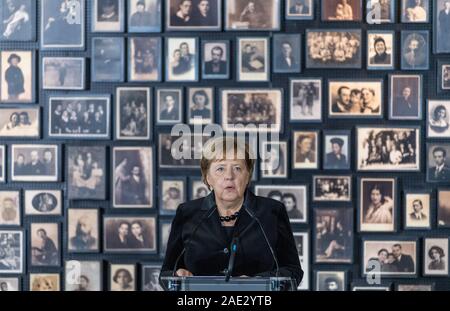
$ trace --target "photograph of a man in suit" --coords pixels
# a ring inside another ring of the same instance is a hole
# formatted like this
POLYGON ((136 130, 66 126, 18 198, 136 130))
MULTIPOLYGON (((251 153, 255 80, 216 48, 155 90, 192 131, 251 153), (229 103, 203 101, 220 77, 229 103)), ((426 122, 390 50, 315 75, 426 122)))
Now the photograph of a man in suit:
POLYGON ((277 70, 284 71, 295 71, 299 69, 299 62, 293 54, 293 47, 291 43, 287 41, 283 41, 281 45, 281 51, 277 50, 275 51, 278 55, 275 62, 275 67, 277 70))
POLYGON ((169 95, 165 96, 163 105, 164 107, 160 114, 160 120, 165 121, 178 120, 180 119, 177 100, 175 99, 173 95, 169 95))
POLYGON ((437 147, 433 149, 432 154, 435 162, 435 166, 429 168, 429 174, 428 172, 429 181, 436 182, 446 182, 450 181, 450 167, 446 164, 447 150, 441 147, 437 147))
POLYGON ((292 0, 293 4, 291 5, 289 10, 289 14, 299 15, 303 15, 310 14, 310 8, 306 0, 292 0))
POLYGON ((409 85, 403 88, 401 95, 396 97, 393 107, 394 116, 409 117, 413 117, 418 116, 418 99, 412 96, 412 89, 409 85))
POLYGON ((30 154, 30 159, 31 157, 30 163, 29 163, 25 166, 25 170, 26 174, 31 175, 45 175, 45 167, 40 158, 37 150, 33 150, 30 154))
POLYGON ((394 256, 395 260, 394 264, 397 268, 398 273, 399 272, 414 272, 415 268, 414 260, 413 259, 410 255, 404 254, 403 254, 402 250, 402 246, 399 244, 394 244, 392 247, 392 252, 394 256))
POLYGON ((125 199, 125 204, 131 204, 135 205, 148 204, 148 200, 146 196, 146 182, 143 178, 141 172, 141 168, 137 165, 132 168, 131 175, 126 188, 125 199))
POLYGON ((338 89, 338 99, 333 103, 332 108, 332 112, 337 113, 346 113, 351 111, 351 102, 350 100, 351 90, 348 86, 343 86, 338 89))
POLYGON ((210 75, 226 75, 227 73, 227 62, 223 60, 224 52, 223 48, 219 46, 214 46, 211 50, 211 59, 212 60, 205 62, 205 74, 210 75))
POLYGON ((410 219, 413 221, 422 221, 427 219, 427 216, 424 212, 423 214, 423 209, 424 209, 422 200, 418 199, 417 199, 412 202, 413 212, 409 214, 410 219))
POLYGON ((326 166, 330 168, 339 169, 343 169, 347 168, 348 164, 346 154, 345 156, 342 152, 343 147, 345 143, 343 139, 338 137, 335 137, 330 140, 331 146, 332 151, 326 154, 326 166))

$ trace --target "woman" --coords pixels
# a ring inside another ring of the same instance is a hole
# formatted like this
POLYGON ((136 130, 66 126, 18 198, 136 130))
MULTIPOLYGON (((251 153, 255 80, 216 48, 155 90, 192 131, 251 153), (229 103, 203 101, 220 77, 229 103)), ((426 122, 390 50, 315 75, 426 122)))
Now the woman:
POLYGON ((430 122, 430 127, 433 131, 437 133, 441 133, 446 132, 449 128, 448 116, 446 107, 442 105, 438 105, 435 109, 429 122, 430 122))
POLYGON ((374 185, 370 192, 370 204, 368 208, 367 212, 365 216, 365 223, 374 224, 388 224, 392 223, 392 219, 393 203, 394 205, 392 198, 383 195, 381 189, 378 185, 374 185))
POLYGON ((113 291, 134 291, 133 280, 131 273, 128 270, 124 269, 118 269, 115 273, 113 277, 114 286, 112 288, 113 291))
POLYGON ((381 37, 377 37, 374 41, 374 48, 375 54, 374 56, 370 58, 370 64, 373 65, 387 65, 391 64, 391 55, 387 53, 387 49, 385 40, 381 37))
POLYGON ((363 113, 366 114, 376 114, 380 112, 380 105, 376 101, 375 95, 375 91, 372 89, 366 88, 364 88, 361 90, 363 102, 363 113))
POLYGON ((284 205, 274 200, 255 196, 248 188, 254 167, 254 159, 248 145, 240 143, 237 139, 220 137, 209 141, 203 149, 201 163, 202 179, 211 191, 208 197, 180 204, 172 224, 165 258, 161 271, 161 276, 190 276, 225 275, 229 274, 234 277, 251 276, 277 276, 292 277, 299 285, 303 275, 289 220, 284 205), (233 271, 228 271, 231 243, 234 236, 239 238, 233 271), (254 216, 259 220, 277 259, 279 268, 277 272, 274 258, 264 237, 262 230, 254 220, 254 216))
POLYGON ((152 246, 150 242, 144 234, 144 230, 142 224, 138 221, 133 221, 131 224, 131 234, 129 240, 128 239, 129 248, 136 249, 145 249, 152 248, 152 246))
POLYGON ((429 271, 430 270, 445 270, 446 268, 446 264, 443 258, 445 255, 444 251, 441 247, 437 246, 433 246, 428 250, 428 255, 431 260, 431 261, 428 266, 429 271))

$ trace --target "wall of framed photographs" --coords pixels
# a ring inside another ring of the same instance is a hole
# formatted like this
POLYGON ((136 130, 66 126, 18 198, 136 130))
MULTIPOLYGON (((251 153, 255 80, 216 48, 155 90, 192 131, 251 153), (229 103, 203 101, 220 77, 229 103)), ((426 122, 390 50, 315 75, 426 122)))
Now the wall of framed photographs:
POLYGON ((0 248, 4 254, 0 262, 1 289, 42 290, 158 290, 156 281, 174 212, 179 202, 208 194, 201 182, 198 162, 173 159, 168 152, 174 140, 169 133, 173 124, 204 125, 215 122, 228 131, 237 131, 236 122, 268 124, 272 131, 280 132, 280 166, 258 169, 253 179, 255 193, 283 201, 288 209, 305 274, 302 290, 371 290, 448 289, 448 267, 450 208, 449 128, 450 54, 446 32, 450 27, 450 4, 443 0, 402 1, 384 0, 259 0, 187 1, 132 0, 0 0, 0 54, 0 248), (368 284, 365 276, 382 275, 381 284, 368 284), (81 268, 82 279, 71 278, 81 268))

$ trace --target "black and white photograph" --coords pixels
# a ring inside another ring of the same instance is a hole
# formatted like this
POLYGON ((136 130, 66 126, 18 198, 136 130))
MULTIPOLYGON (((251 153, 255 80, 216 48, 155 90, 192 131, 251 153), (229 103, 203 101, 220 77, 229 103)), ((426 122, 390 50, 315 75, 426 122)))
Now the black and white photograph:
POLYGON ((16 277, 0 277, 0 291, 7 291, 16 292, 21 291, 20 280, 20 278, 16 277))
POLYGON ((109 139, 111 135, 110 115, 111 99, 110 95, 67 95, 63 96, 50 96, 48 100, 48 121, 48 134, 50 138, 83 139, 109 139))
POLYGON ((357 69, 362 67, 362 34, 360 29, 352 29, 335 31, 319 30, 314 30, 306 29, 306 68, 328 68, 343 69, 350 68, 357 69))
POLYGON ((63 203, 63 198, 61 190, 24 190, 24 211, 25 215, 29 216, 33 215, 52 216, 62 215, 63 203))
POLYGON ((169 31, 220 31, 222 28, 222 0, 168 0, 166 3, 166 29, 169 31))
POLYGON ((161 258, 164 258, 166 253, 168 240, 169 240, 169 236, 171 231, 171 227, 172 221, 170 220, 160 220, 159 223, 159 230, 158 228, 159 236, 159 254, 161 258))
POLYGON ((436 183, 446 183, 450 182, 450 144, 444 143, 428 143, 427 146, 427 182, 436 183))
POLYGON ((255 185, 255 195, 265 197, 281 202, 285 205, 286 210, 291 223, 307 223, 308 219, 308 211, 309 207, 308 202, 308 191, 307 186, 303 185, 255 185))
POLYGON ((353 209, 345 208, 323 208, 323 209, 314 209, 314 259, 315 263, 353 263, 353 258, 354 240, 353 233, 353 209))
POLYGON ((271 31, 280 29, 280 0, 265 0, 261 1, 249 0, 230 0, 225 2, 225 29, 229 31, 271 31))
POLYGON ((271 88, 273 89, 222 89, 220 94, 222 111, 222 124, 224 131, 237 132, 280 132, 282 128, 283 98, 283 94, 282 89, 271 88), (243 129, 241 125, 244 125, 243 129))
POLYGON ((450 190, 446 189, 440 189, 438 190, 437 201, 437 221, 438 227, 443 228, 450 228, 450 190))
POLYGON ((65 291, 82 292, 90 291, 88 292, 102 291, 102 282, 103 278, 102 271, 102 262, 94 260, 92 261, 85 261, 87 260, 80 261, 65 261, 65 291))
POLYGON ((322 78, 292 78, 290 81, 290 122, 322 122, 322 78))
POLYGON ((220 40, 202 40, 202 79, 222 79, 226 80, 230 78, 230 41, 220 40))
POLYGON ((434 49, 434 53, 438 54, 445 53, 450 53, 450 40, 448 40, 448 32, 450 29, 450 2, 446 0, 437 0, 433 2, 434 16, 433 21, 434 49))
POLYGON ((429 31, 401 31, 401 70, 429 70, 429 50, 430 46, 429 31))
POLYGON ((8 108, 0 107, 0 137, 5 138, 11 138, 15 137, 22 138, 40 138, 40 107, 32 108, 8 108))
POLYGON ((159 280, 161 266, 156 264, 143 264, 141 270, 142 279, 142 283, 141 290, 144 291, 164 291, 163 287, 160 285, 159 280))
POLYGON ((422 79, 422 75, 408 75, 397 74, 389 76, 389 120, 422 120, 422 96, 423 90, 422 79))
POLYGON ((25 182, 55 182, 59 180, 59 172, 60 162, 59 164, 60 151, 58 145, 34 144, 15 144, 11 146, 11 156, 10 161, 11 165, 10 172, 11 181, 18 182, 20 181, 25 182))
POLYGON ((394 69, 395 65, 395 57, 396 53, 395 48, 395 31, 368 31, 367 38, 367 56, 368 54, 367 63, 367 70, 387 70, 394 69))
POLYGON ((100 235, 99 209, 77 209, 71 208, 67 210, 67 250, 71 253, 97 253, 100 249, 100 235))
POLYGON ((21 195, 19 191, 0 190, 0 226, 4 227, 7 226, 14 226, 16 227, 21 225, 22 214, 21 207, 21 195))
POLYGON ((113 207, 118 208, 153 208, 153 149, 150 147, 114 147, 113 152, 113 207))
POLYGON ((420 171, 421 163, 421 156, 420 127, 411 126, 409 127, 357 127, 357 169, 360 171, 386 171, 393 172, 398 171, 403 172, 410 171, 408 172, 420 171))
POLYGON ((362 0, 322 0, 321 3, 322 17, 322 21, 345 22, 357 22, 362 20, 362 16, 363 12, 362 7, 362 0))
POLYGON ((424 230, 431 229, 431 220, 433 216, 431 214, 431 197, 430 193, 425 193, 415 192, 411 191, 404 194, 404 229, 411 229, 424 230))
POLYGON ((293 131, 293 157, 292 161, 293 163, 292 167, 295 169, 319 169, 319 149, 319 137, 318 132, 314 131, 293 131))
POLYGON ((0 260, 0 274, 20 274, 24 272, 25 260, 24 256, 25 250, 23 231, 19 230, 0 230, 0 253, 4 255, 2 257, 0 260))
POLYGON ((310 290, 310 278, 309 274, 310 266, 310 262, 309 257, 310 259, 309 236, 309 232, 299 232, 293 231, 294 239, 298 254, 301 266, 304 272, 303 278, 300 284, 298 285, 297 290, 310 290))
POLYGON ((4 145, 0 145, 0 183, 4 183, 6 180, 6 148, 5 150, 6 146, 4 145))
POLYGON ((61 281, 60 280, 60 273, 29 273, 29 291, 33 291, 52 292, 61 290, 60 285, 61 281))
POLYGON ((128 82, 140 82, 161 81, 162 77, 162 57, 161 53, 162 49, 162 39, 158 37, 132 37, 128 39, 129 56, 128 54, 128 82))
POLYGON ((141 33, 160 32, 162 27, 161 26, 161 0, 128 0, 128 32, 133 33, 141 33))
POLYGON ((287 0, 285 6, 285 20, 313 20, 314 18, 315 0, 287 0))
POLYGON ((450 138, 450 100, 433 100, 429 99, 427 102, 427 138, 450 138))
POLYGON ((272 46, 273 56, 272 54, 273 65, 272 65, 274 73, 300 73, 302 65, 301 62, 302 57, 301 50, 302 52, 301 35, 299 34, 275 34, 273 37, 272 46))
POLYGON ((30 226, 30 248, 31 266, 41 266, 50 267, 54 266, 56 267, 60 266, 61 259, 60 236, 59 223, 36 223, 32 222, 30 226))
POLYGON ((19 1, 9 0, 0 1, 0 16, 1 20, 0 27, 0 41, 36 41, 36 1, 32 0, 23 0, 19 1))
POLYGON ((331 170, 349 170, 351 167, 351 131, 346 131, 330 130, 324 132, 323 165, 324 169, 331 170))
POLYGON ((156 243, 157 239, 156 234, 157 226, 155 217, 145 216, 133 217, 128 215, 127 217, 115 216, 104 216, 103 226, 104 234, 104 251, 110 253, 156 253, 156 243))
POLYGON ((266 37, 238 37, 237 42, 238 47, 237 50, 237 81, 241 82, 246 81, 268 81, 270 78, 270 55, 269 39, 266 37))
POLYGON ((188 124, 200 124, 205 125, 214 123, 214 88, 210 87, 189 87, 187 93, 188 99, 188 124))
POLYGON ((152 93, 150 87, 118 87, 116 90, 116 120, 115 124, 116 132, 116 139, 121 140, 149 140, 151 136, 151 122, 152 118, 151 109, 152 93))
POLYGON ((313 176, 313 201, 318 202, 351 202, 352 194, 352 180, 351 176, 313 176))
POLYGON ((366 0, 366 9, 367 13, 366 18, 367 23, 371 25, 375 24, 376 25, 386 23, 394 23, 396 19, 396 6, 397 0, 366 0))
POLYGON ((423 260, 424 264, 424 276, 448 276, 449 272, 448 256, 449 252, 449 241, 448 237, 446 238, 424 238, 423 260))
POLYGON ((446 92, 450 91, 450 62, 439 60, 438 61, 438 88, 438 92, 446 92))
POLYGON ((85 58, 81 57, 42 57, 42 88, 45 90, 85 90, 85 81, 86 71, 85 58))
POLYGON ((199 55, 198 38, 192 37, 169 37, 165 39, 166 45, 166 81, 173 82, 194 82, 198 80, 199 76, 199 55))
POLYGON ((186 178, 176 177, 160 177, 160 191, 159 196, 160 200, 159 209, 160 213, 163 214, 174 215, 179 205, 187 201, 186 182, 186 178))
POLYGON ((397 180, 394 178, 360 178, 358 181, 359 196, 358 223, 359 232, 394 232, 397 227, 397 202, 397 180))
POLYGON ((262 142, 261 161, 260 159, 261 177, 264 178, 282 178, 286 179, 288 176, 288 149, 287 142, 277 141, 279 142, 262 142))
POLYGON ((159 166, 162 168, 187 169, 194 169, 198 170, 200 166, 200 158, 201 160, 204 145, 209 138, 209 136, 205 136, 193 134, 188 134, 180 136, 178 135, 172 135, 169 133, 160 133, 158 142, 159 162, 159 166))
POLYGON ((41 23, 40 27, 41 49, 49 49, 82 50, 85 46, 85 0, 43 0, 41 3, 41 23))
POLYGON ((125 82, 125 39, 121 37, 96 37, 92 39, 92 49, 91 72, 91 82, 125 82))
POLYGON ((0 82, 1 80, 0 89, 0 101, 4 103, 33 103, 35 99, 35 53, 32 51, 27 51, 23 50, 17 51, 2 50, 0 53, 0 65, 1 71, 0 82))
POLYGON ((365 80, 329 80, 328 96, 329 96, 328 110, 330 118, 382 118, 384 111, 384 91, 383 86, 384 84, 382 80, 369 79, 365 80))
POLYGON ((109 269, 109 291, 136 291, 136 277, 137 279, 136 270, 136 264, 115 264, 111 263, 109 269))
POLYGON ((402 0, 401 13, 401 19, 402 23, 428 23, 430 19, 429 20, 429 16, 430 0, 402 0))
POLYGON ((192 200, 203 198, 210 194, 211 191, 208 188, 201 179, 193 179, 191 178, 189 193, 190 193, 190 197, 188 197, 192 200))
POLYGON ((183 122, 183 109, 184 105, 183 90, 182 88, 165 88, 163 89, 161 88, 156 90, 156 106, 157 124, 162 125, 173 125, 178 124, 183 122))
POLYGON ((123 32, 125 23, 125 0, 93 0, 91 5, 92 5, 91 13, 92 15, 92 32, 123 32))
POLYGON ((322 292, 325 291, 346 291, 347 278, 346 271, 329 271, 315 270, 315 285, 314 290, 322 292))

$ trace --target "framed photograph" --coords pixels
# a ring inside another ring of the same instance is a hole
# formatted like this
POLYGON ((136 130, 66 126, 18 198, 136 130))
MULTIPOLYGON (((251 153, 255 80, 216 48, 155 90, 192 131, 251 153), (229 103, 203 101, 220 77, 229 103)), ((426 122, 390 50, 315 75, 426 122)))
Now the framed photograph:
POLYGON ((301 63, 302 56, 301 53, 301 34, 275 34, 273 37, 272 46, 273 55, 272 57, 273 63, 272 65, 274 73, 300 73, 302 64, 301 63))
POLYGON ((60 232, 59 223, 33 223, 30 224, 30 253, 31 261, 30 259, 31 266, 36 266, 55 267, 60 266, 61 259, 60 232))
POLYGON ((395 69, 395 57, 396 53, 395 48, 395 31, 368 31, 367 36, 367 56, 368 54, 367 63, 367 70, 388 70, 395 69))
POLYGON ((314 209, 314 248, 314 263, 353 263, 353 250, 354 246, 353 235, 353 209, 341 208, 328 208, 324 209, 314 209))
POLYGON ((26 216, 30 216, 34 215, 39 216, 58 216, 62 215, 63 203, 63 196, 61 190, 24 190, 24 211, 26 216))
POLYGON ((386 23, 395 23, 396 19, 396 6, 397 0, 366 0, 366 9, 367 13, 366 22, 371 25, 381 24, 386 23))
POLYGON ((314 20, 315 0, 287 0, 285 6, 286 11, 285 14, 285 20, 314 20))
POLYGON ((40 126, 40 107, 22 108, 24 107, 18 107, 12 108, 0 107, 0 137, 5 138, 40 138, 41 129, 40 126))
POLYGON ((306 29, 306 68, 314 69, 323 68, 348 69, 346 68, 359 69, 362 67, 362 34, 360 29, 353 29, 333 31, 320 29, 306 29), (340 47, 337 49, 334 47, 336 46, 340 47))
POLYGON ((336 80, 330 79, 328 93, 329 98, 328 111, 330 118, 382 118, 384 114, 384 95, 383 80, 372 79, 362 80, 336 80))
POLYGON ((322 122, 322 78, 290 78, 290 122, 322 122))
POLYGON ((267 0, 263 2, 244 0, 230 0, 225 2, 225 22, 226 20, 225 29, 229 31, 274 31, 280 29, 280 0, 267 0))
POLYGON ((6 180, 6 169, 5 171, 6 163, 6 146, 4 145, 0 145, 0 183, 4 183, 6 180))
POLYGON ((416 277, 418 273, 417 268, 418 254, 417 239, 413 238, 400 238, 396 240, 392 240, 389 238, 377 239, 379 238, 363 238, 362 243, 362 276, 368 276, 366 275, 385 277, 412 277, 410 278, 416 277))
POLYGON ((309 232, 298 232, 294 231, 293 234, 295 243, 299 257, 300 263, 304 272, 302 282, 298 285, 297 290, 310 290, 310 278, 309 271, 310 263, 309 256, 310 258, 309 237, 310 236, 309 232))
POLYGON ((140 33, 157 32, 161 32, 161 0, 133 0, 128 2, 128 32, 133 33, 139 32, 140 33))
POLYGON ((412 230, 410 229, 418 230, 431 230, 431 219, 435 216, 431 214, 432 210, 431 205, 431 197, 430 193, 425 192, 413 191, 404 192, 404 230, 412 230))
POLYGON ((124 71, 125 69, 125 39, 120 37, 96 37, 92 39, 92 52, 91 75, 91 82, 125 82, 125 77, 124 71))
POLYGON ((335 271, 315 270, 315 286, 314 291, 345 291, 347 286, 347 275, 346 271, 335 271))
POLYGON ((198 171, 203 148, 205 144, 210 137, 197 134, 176 135, 172 135, 169 133, 159 133, 159 142, 158 146, 159 158, 159 168, 178 169, 194 169, 198 171))
POLYGON ((118 87, 116 90, 116 120, 115 124, 116 130, 116 140, 150 140, 151 136, 151 130, 152 114, 151 110, 152 94, 150 87, 118 87))
POLYGON ((450 100, 430 100, 430 98, 427 102, 427 138, 450 138, 450 100))
POLYGON ((60 291, 60 273, 29 273, 29 291, 41 291, 45 292, 56 291, 60 291))
POLYGON ((397 215, 398 217, 397 206, 398 202, 397 197, 397 182, 396 178, 365 178, 358 178, 359 199, 358 220, 358 230, 361 232, 395 232, 397 228, 397 215))
POLYGON ((1 248, 4 253, 8 254, 7 260, 0 261, 0 274, 20 274, 24 272, 25 260, 24 256, 25 250, 23 231, 21 230, 0 230, 0 239, 2 247, 1 248))
POLYGON ((16 292, 21 291, 21 285, 20 283, 21 281, 19 277, 0 277, 0 290, 3 291, 7 291, 16 292))
POLYGON ((71 200, 104 200, 106 197, 106 182, 107 178, 106 173, 106 146, 91 146, 87 147, 83 146, 66 146, 67 172, 67 186, 68 198, 71 200))
POLYGON ((322 21, 347 22, 357 22, 362 20, 362 16, 363 12, 362 7, 362 0, 321 0, 322 17, 322 21))
POLYGON ((215 107, 214 99, 215 99, 213 87, 189 87, 188 90, 188 124, 200 124, 205 125, 214 123, 214 105, 215 107))
POLYGON ((329 130, 323 132, 324 140, 323 165, 324 169, 331 170, 349 170, 351 167, 351 131, 329 130))
POLYGON ((357 127, 357 167, 358 171, 365 171, 410 172, 415 172, 420 171, 421 163, 421 145, 420 138, 421 136, 420 127, 411 126, 407 127, 357 127))
POLYGON ((111 105, 111 95, 101 95, 81 94, 77 95, 49 96, 48 100, 48 134, 50 138, 81 139, 109 139, 111 136, 111 127, 110 123, 111 115, 110 109, 111 105))
POLYGON ((202 79, 223 79, 227 80, 230 79, 230 41, 226 40, 202 40, 202 79))
POLYGON ((435 0, 433 4, 434 15, 433 20, 434 51, 435 54, 450 53, 450 40, 448 40, 448 36, 450 15, 450 3, 446 0, 435 0))
POLYGON ((160 285, 159 280, 161 265, 153 264, 142 264, 141 269, 142 280, 141 289, 143 291, 164 291, 163 287, 160 285))
POLYGON ((42 88, 45 90, 85 90, 85 78, 86 74, 85 57, 42 57, 42 88))
POLYGON ((111 263, 109 271, 109 291, 136 291, 136 281, 137 277, 136 272, 136 264, 117 264, 111 263))
POLYGON ((446 189, 438 189, 437 208, 437 219, 438 227, 441 228, 450 228, 450 190, 446 189))
POLYGON ((11 166, 10 171, 11 181, 16 182, 57 182, 59 179, 59 172, 60 162, 59 164, 60 151, 58 145, 34 144, 25 145, 19 144, 13 144, 11 147, 11 166))
POLYGON ((351 202, 352 198, 352 180, 351 176, 313 176, 313 201, 318 202, 351 202))
POLYGON ((198 81, 199 75, 199 55, 198 38, 188 37, 169 37, 165 39, 166 45, 166 81, 173 82, 193 82, 198 81))
POLYGON ((5 226, 20 226, 22 217, 21 204, 21 198, 20 191, 14 191, 0 190, 0 226, 4 227, 5 226))
POLYGON ((352 282, 351 286, 351 290, 353 291, 376 292, 391 291, 391 288, 392 284, 388 283, 382 281, 380 284, 376 284, 374 285, 368 284, 368 280, 357 280, 352 282))
POLYGON ((401 23, 428 23, 430 19, 429 17, 430 1, 428 0, 402 0, 401 23))
POLYGON ((161 53, 162 49, 162 39, 159 37, 132 37, 128 39, 128 46, 129 50, 128 59, 128 82, 143 82, 162 81, 162 57, 161 53))
POLYGON ((450 144, 446 143, 428 143, 427 146, 427 182, 434 183, 446 183, 450 182, 450 162, 448 158, 450 154, 450 144))
POLYGON ((85 47, 85 0, 71 0, 69 4, 66 0, 43 0, 41 3, 41 13, 40 11, 41 21, 40 29, 41 47, 43 49, 83 50, 85 47))
POLYGON ((154 185, 153 170, 153 151, 152 147, 113 147, 113 178, 114 182, 113 189, 113 208, 153 208, 153 189, 154 185))
POLYGON ((160 191, 159 196, 160 200, 159 209, 160 214, 174 215, 179 205, 187 201, 187 191, 186 178, 178 177, 160 177, 160 183, 159 187, 160 191))
POLYGON ((99 211, 98 209, 77 209, 71 208, 67 210, 67 249, 69 253, 97 253, 100 249, 100 238, 99 234, 100 230, 99 211))
POLYGON ((449 272, 449 266, 447 261, 449 250, 449 238, 433 238, 429 237, 424 239, 423 258, 423 265, 424 276, 448 276, 449 272))
POLYGON ((82 261, 76 260, 78 261, 65 261, 65 283, 64 285, 65 291, 73 291, 77 292, 82 291, 87 291, 91 292, 103 290, 103 266, 102 262, 97 260, 89 261, 84 260, 82 261))
POLYGON ((422 120, 422 94, 423 90, 422 77, 421 75, 408 75, 397 74, 393 75, 389 75, 389 120, 422 120))
POLYGON ((222 126, 225 132, 256 132, 260 133, 265 132, 281 132, 282 128, 283 98, 283 89, 242 89, 238 89, 222 89, 220 94, 222 111, 222 126))
POLYGON ((156 218, 152 216, 137 216, 135 217, 128 215, 126 217, 122 216, 104 216, 103 222, 104 238, 104 252, 111 253, 156 253, 156 234, 156 218))
POLYGON ((161 258, 164 258, 166 253, 167 247, 167 245, 171 229, 172 221, 173 220, 160 220, 159 223, 159 254, 161 258))
POLYGON ((237 75, 237 81, 241 82, 246 81, 268 81, 270 78, 270 55, 269 38, 253 37, 238 37, 237 40, 237 69, 236 67, 237 75))
POLYGON ((36 1, 32 0, 25 0, 20 2, 14 1, 0 1, 0 17, 2 22, 0 25, 0 41, 36 41, 36 18, 37 14, 36 9, 36 1))
POLYGON ((169 31, 220 31, 222 28, 222 0, 168 0, 166 3, 166 29, 169 31))
POLYGON ((266 142, 262 142, 263 150, 265 156, 261 160, 260 166, 261 170, 261 178, 288 178, 288 149, 287 142, 266 142))
POLYGON ((123 32, 125 23, 125 9, 124 0, 94 0, 91 5, 92 5, 91 13, 92 15, 92 32, 123 32))
POLYGON ((402 48, 401 69, 404 70, 429 70, 429 31, 401 31, 401 50, 402 48))
POLYGON ((157 125, 173 125, 178 124, 183 122, 183 113, 184 101, 183 94, 183 90, 180 86, 180 88, 171 88, 157 89, 156 93, 157 97, 157 125))
POLYGON ((395 287, 396 287, 395 291, 406 291, 410 292, 429 291, 434 291, 435 285, 434 283, 424 282, 415 282, 417 281, 408 282, 402 281, 401 283, 397 283, 395 287))
POLYGON ((200 178, 196 179, 190 178, 190 185, 189 198, 192 200, 203 198, 210 194, 210 190, 204 183, 200 178))
POLYGON ((319 169, 319 156, 318 158, 319 150, 319 135, 318 131, 294 131, 293 134, 293 169, 319 169))
POLYGON ((4 103, 34 103, 35 99, 35 51, 15 50, 13 51, 5 50, 0 51, 0 68, 1 75, 0 79, 1 83, 0 101, 4 103))
POLYGON ((437 75, 437 81, 438 79, 437 87, 438 93, 442 92, 446 92, 450 91, 450 62, 441 60, 438 60, 437 75))

